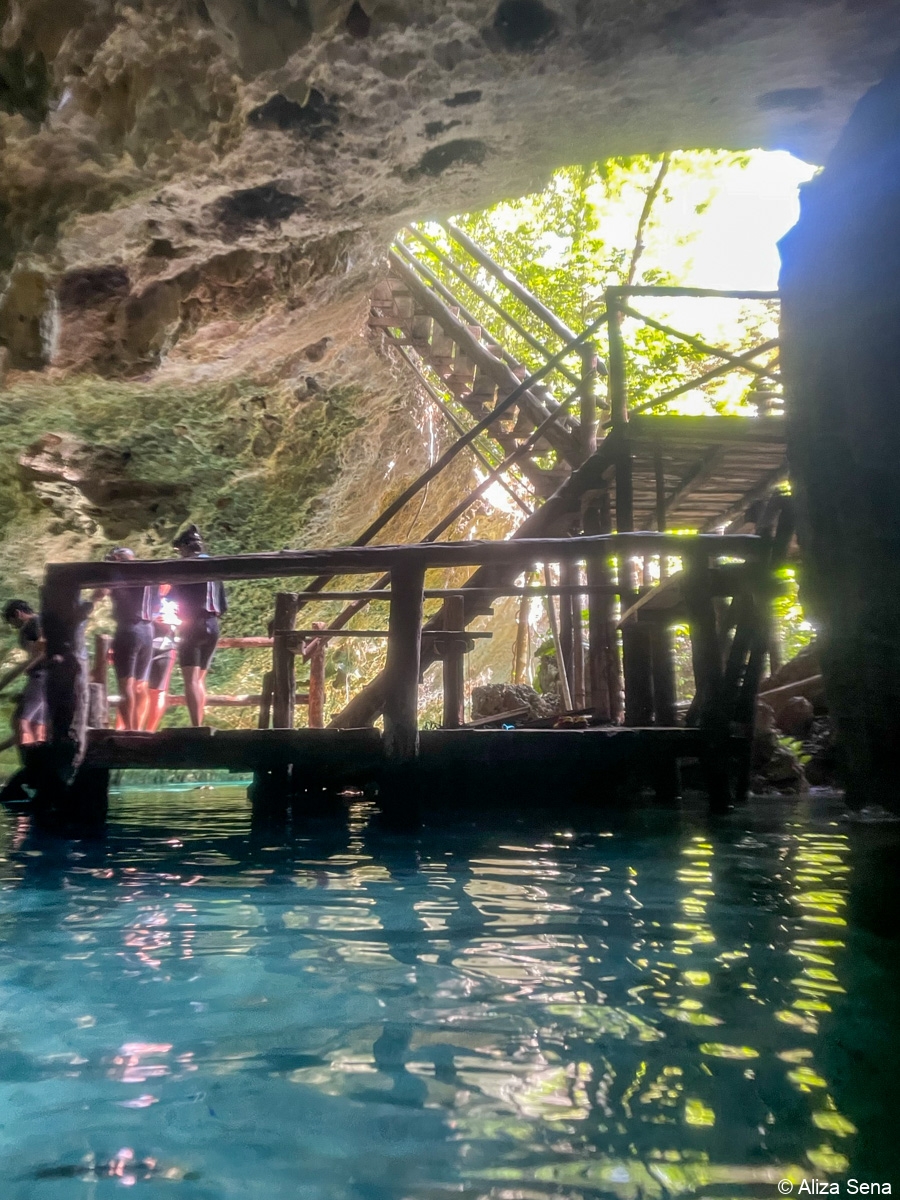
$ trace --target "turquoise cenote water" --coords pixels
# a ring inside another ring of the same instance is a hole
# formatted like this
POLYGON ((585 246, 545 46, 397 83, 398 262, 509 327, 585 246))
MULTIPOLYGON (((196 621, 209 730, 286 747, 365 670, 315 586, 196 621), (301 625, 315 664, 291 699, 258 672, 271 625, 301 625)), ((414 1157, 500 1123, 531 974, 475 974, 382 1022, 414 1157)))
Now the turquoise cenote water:
POLYGON ((105 838, 90 842, 40 838, 25 817, 0 817, 0 1195, 5 1200, 95 1200, 127 1188, 200 1200, 586 1197, 777 1196, 777 1181, 827 1180, 899 1181, 897 1134, 897 828, 848 826, 817 802, 756 804, 729 818, 709 819, 700 812, 562 815, 461 816, 412 837, 379 833, 367 803, 350 803, 346 820, 254 831, 243 791, 218 788, 118 795, 105 838))

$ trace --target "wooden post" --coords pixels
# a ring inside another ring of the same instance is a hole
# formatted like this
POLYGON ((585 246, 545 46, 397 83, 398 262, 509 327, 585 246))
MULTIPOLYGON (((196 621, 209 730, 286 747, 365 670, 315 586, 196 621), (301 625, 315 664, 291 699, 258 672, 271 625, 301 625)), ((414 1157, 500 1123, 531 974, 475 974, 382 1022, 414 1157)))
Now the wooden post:
POLYGON ((606 289, 605 298, 607 317, 608 354, 608 390, 611 416, 613 427, 621 426, 627 423, 627 386, 624 350, 621 333, 621 315, 616 294, 612 289, 606 289))
MULTIPOLYGON (((325 728, 325 683, 326 651, 327 641, 318 638, 314 643, 309 660, 310 674, 309 683, 308 724, 310 728, 325 728)), ((313 622, 312 629, 325 629, 325 622, 313 622)))
MULTIPOLYGON (((586 706, 584 635, 582 616, 583 596, 574 593, 560 598, 561 606, 567 605, 571 628, 571 657, 572 667, 570 676, 572 695, 572 705, 576 710, 586 706)), ((577 587, 582 581, 582 572, 579 564, 572 562, 560 564, 560 583, 568 586, 577 587)))
MULTIPOLYGON (((530 659, 530 597, 523 595, 520 601, 517 619, 516 637, 514 651, 513 674, 513 684, 529 684, 528 668, 530 659)), ((526 586, 529 576, 526 571, 526 586)))
MULTIPOLYGON (((654 458, 654 465, 656 504, 656 524, 658 532, 666 532, 667 526, 667 515, 666 486, 663 461, 661 451, 656 451, 654 458)), ((659 578, 661 583, 668 578, 668 557, 662 553, 659 557, 659 578)))
POLYGON ((294 655, 285 635, 294 629, 298 607, 297 595, 293 593, 276 593, 273 640, 273 691, 272 722, 273 728, 294 728, 294 722, 296 685, 294 655))
MULTIPOLYGON (((589 594, 589 671, 591 704, 600 719, 617 722, 621 716, 621 676, 615 614, 615 599, 611 593, 601 594, 589 594)), ((608 492, 603 492, 585 511, 583 520, 585 533, 597 535, 611 532, 610 500, 608 492)), ((606 588, 615 584, 615 572, 609 554, 591 556, 587 561, 587 581, 589 585, 606 588)))
MULTIPOLYGON (((556 654, 561 706, 563 711, 569 711, 572 707, 572 701, 570 681, 566 668, 564 650, 560 630, 560 624, 557 618, 556 611, 552 594, 548 591, 546 598, 547 613, 556 654)), ((553 587, 550 563, 545 565, 545 579, 548 589, 553 587)), ((560 595, 560 601, 564 600, 566 596, 560 595)))
POLYGON ((266 729, 270 728, 273 694, 273 687, 274 675, 273 671, 268 671, 263 675, 258 724, 258 729, 266 729))
POLYGON ((412 562, 391 570, 391 594, 387 656, 385 669, 384 748, 386 759, 391 768, 413 763, 418 757, 419 741, 417 716, 425 565, 412 562))
POLYGON ((110 646, 112 639, 110 635, 100 634, 95 636, 94 653, 90 676, 88 724, 90 728, 109 728, 108 686, 108 670, 110 646))
POLYGON ((655 725, 674 726, 676 722, 676 692, 673 636, 671 629, 664 619, 648 622, 650 633, 653 685, 653 702, 655 725))
MULTIPOLYGON (((568 707, 576 708, 575 632, 574 625, 573 598, 571 594, 560 594, 559 599, 559 620, 560 648, 563 661, 562 665, 568 684, 570 696, 568 707)), ((572 586, 575 582, 572 563, 559 563, 559 579, 562 586, 572 586)))
MULTIPOLYGON (((447 728, 457 728, 464 724, 465 716, 465 642, 461 639, 454 639, 444 643, 443 664, 443 726, 447 728)), ((451 630, 463 630, 465 626, 465 604, 463 596, 452 596, 447 598, 444 605, 444 628, 451 630)))
POLYGON ((49 714, 49 738, 47 750, 47 770, 42 801, 53 805, 63 798, 83 758, 86 744, 89 693, 88 688, 89 676, 85 643, 85 623, 93 605, 81 602, 80 588, 58 582, 53 587, 46 585, 42 588, 41 623, 46 641, 47 669, 47 699, 49 714))
POLYGON ((580 398, 580 426, 582 455, 585 461, 596 452, 597 408, 595 390, 595 377, 596 347, 591 343, 584 343, 579 352, 582 360, 580 398))
POLYGON ((717 810, 727 805, 732 797, 728 743, 729 719, 723 703, 723 664, 708 562, 709 550, 692 548, 685 556, 686 575, 684 592, 690 628, 696 693, 692 707, 697 725, 708 735, 701 762, 711 806, 717 810))

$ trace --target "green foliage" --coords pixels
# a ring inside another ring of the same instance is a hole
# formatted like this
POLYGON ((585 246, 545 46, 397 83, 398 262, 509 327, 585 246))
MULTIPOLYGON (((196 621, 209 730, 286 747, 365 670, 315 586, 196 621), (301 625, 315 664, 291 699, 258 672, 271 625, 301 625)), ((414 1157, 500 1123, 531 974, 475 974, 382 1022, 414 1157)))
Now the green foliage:
MULTIPOLYGON (((672 155, 657 193, 660 161, 645 157, 617 159, 591 166, 559 169, 542 192, 500 203, 485 211, 453 218, 458 225, 576 332, 600 313, 605 288, 632 279, 638 285, 677 285, 688 281, 675 277, 665 264, 674 244, 685 245, 699 234, 705 213, 727 168, 740 169, 748 164, 749 156, 711 151, 692 151, 672 155), (666 226, 667 211, 689 183, 696 195, 698 181, 702 186, 694 208, 694 229, 676 238, 666 226)), ((718 365, 700 350, 628 317, 622 325, 631 404, 647 404, 666 391, 718 365)), ((738 351, 775 335, 775 314, 767 304, 677 300, 664 305, 641 297, 634 307, 690 334, 738 351)), ((477 321, 532 370, 542 365, 543 356, 528 340, 510 329, 501 315, 457 278, 439 256, 409 234, 406 242, 465 304, 477 321)), ((554 353, 564 344, 528 308, 456 244, 440 225, 426 224, 419 228, 445 254, 450 256, 532 336, 554 353)), ((754 397, 748 394, 748 374, 721 376, 675 402, 666 411, 738 411, 754 397)), ((572 381, 557 371, 546 382, 560 402, 572 391, 572 381)), ((581 364, 576 354, 564 363, 577 378, 581 364)), ((602 329, 596 337, 602 355, 608 350, 602 329)))

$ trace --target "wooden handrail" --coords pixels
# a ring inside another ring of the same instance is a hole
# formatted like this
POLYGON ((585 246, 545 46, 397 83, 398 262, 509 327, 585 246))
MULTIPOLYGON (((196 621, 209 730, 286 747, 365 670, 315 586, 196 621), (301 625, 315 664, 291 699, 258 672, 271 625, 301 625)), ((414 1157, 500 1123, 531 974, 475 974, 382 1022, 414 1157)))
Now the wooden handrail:
MULTIPOLYGON (((770 379, 780 383, 779 377, 764 367, 746 360, 746 358, 707 343, 693 335, 687 334, 653 318, 649 317, 622 302, 619 306, 619 311, 669 336, 680 340, 709 356, 721 358, 731 363, 735 367, 770 379)), ((771 342, 763 344, 771 346, 771 342)))
MULTIPOLYGON (((736 369, 736 365, 730 362, 726 362, 669 391, 630 409, 629 416, 638 415, 666 404, 677 397, 701 386, 705 383, 713 379, 729 373, 736 369)), ((772 339, 738 357, 750 359, 768 351, 778 344, 778 339, 772 339)), ((604 423, 605 427, 613 423, 614 419, 604 423)))
MULTIPOLYGON (((472 333, 467 325, 454 316, 440 298, 413 270, 394 255, 392 259, 392 268, 418 300, 421 305, 463 351, 466 357, 495 382, 508 396, 498 400, 493 412, 514 393, 519 390, 521 382, 508 364, 497 358, 472 333)), ((555 429, 552 425, 548 431, 548 439, 557 451, 573 463, 577 457, 577 442, 574 434, 561 423, 555 429)), ((557 413, 556 403, 552 410, 530 390, 529 382, 518 395, 518 403, 526 408, 534 421, 542 421, 557 413)), ((541 370, 548 375, 569 351, 563 351, 548 359, 541 370)))
MULTIPOLYGON (((448 255, 444 253, 438 245, 415 227, 410 226, 406 229, 450 270, 480 299, 494 309, 513 330, 545 358, 550 357, 553 351, 532 334, 492 296, 473 279, 448 255)), ((561 364, 559 371, 572 384, 577 386, 580 381, 576 375, 561 364)), ((414 253, 405 247, 415 261, 419 261, 414 253)))
POLYGON ((336 547, 325 549, 253 553, 241 555, 164 560, 103 561, 49 564, 46 570, 44 594, 65 593, 79 589, 204 580, 276 579, 329 573, 354 575, 396 570, 413 563, 427 570, 486 565, 501 567, 538 562, 581 561, 595 554, 624 555, 660 554, 679 555, 690 549, 717 555, 758 557, 766 543, 754 535, 681 535, 638 531, 626 533, 560 538, 528 538, 499 541, 469 541, 336 547))
MULTIPOLYGON (((457 434, 461 436, 467 431, 444 401, 406 351, 393 335, 386 331, 387 340, 415 374, 426 393, 441 413, 453 427, 457 434)), ((505 479, 500 478, 499 482, 506 492, 527 516, 533 510, 518 494, 505 479)), ((494 466, 474 442, 469 445, 473 454, 490 472, 494 466)))
POLYGON ((617 296, 657 296, 664 297, 741 299, 752 300, 780 300, 780 292, 763 290, 726 290, 672 286, 632 285, 609 285, 606 289, 607 294, 613 293, 617 296))
POLYGON ((499 281, 559 337, 565 342, 571 341, 577 337, 576 333, 572 330, 523 285, 512 273, 505 270, 481 247, 460 229, 449 222, 442 222, 443 227, 454 241, 464 249, 490 274, 499 281))

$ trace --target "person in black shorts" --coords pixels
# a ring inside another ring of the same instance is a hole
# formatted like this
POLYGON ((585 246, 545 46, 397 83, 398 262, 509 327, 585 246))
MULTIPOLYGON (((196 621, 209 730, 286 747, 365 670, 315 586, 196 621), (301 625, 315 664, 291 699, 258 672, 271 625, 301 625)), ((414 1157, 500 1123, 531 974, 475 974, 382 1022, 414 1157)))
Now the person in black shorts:
POLYGON ((46 690, 46 669, 45 644, 39 618, 29 603, 23 600, 16 599, 8 602, 3 611, 4 621, 19 632, 19 645, 27 654, 26 660, 14 668, 0 681, 0 692, 20 675, 25 674, 25 687, 19 699, 15 714, 15 736, 20 749, 46 740, 48 717, 46 690))
MULTIPOLYGON (((175 637, 178 620, 173 602, 160 596, 159 606, 153 615, 153 631, 152 656, 147 683, 146 702, 141 721, 141 728, 150 732, 156 731, 165 712, 170 679, 176 656, 176 642, 175 637)), ((166 584, 159 592, 170 590, 166 584)))
MULTIPOLYGON (((95 593, 95 599, 109 593, 115 621, 115 631, 112 643, 112 657, 120 694, 119 707, 119 723, 126 730, 138 730, 144 705, 152 652, 153 630, 152 624, 154 589, 140 585, 118 585, 95 593)), ((106 555, 106 561, 123 563, 133 561, 136 555, 128 547, 118 547, 106 555)))
MULTIPOLYGON (((206 693, 206 675, 219 638, 219 617, 227 611, 227 603, 224 587, 220 581, 206 580, 174 584, 170 592, 177 605, 181 628, 178 656, 184 679, 186 703, 192 725, 202 726, 205 715, 206 693)), ((183 558, 207 558, 204 543, 196 525, 192 524, 172 543, 183 558)))

